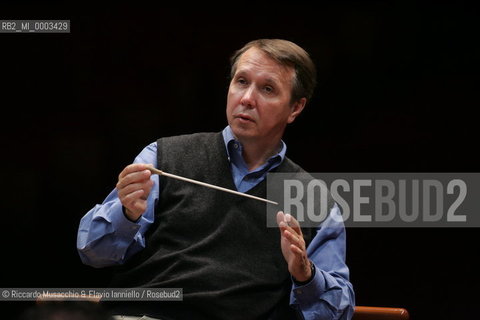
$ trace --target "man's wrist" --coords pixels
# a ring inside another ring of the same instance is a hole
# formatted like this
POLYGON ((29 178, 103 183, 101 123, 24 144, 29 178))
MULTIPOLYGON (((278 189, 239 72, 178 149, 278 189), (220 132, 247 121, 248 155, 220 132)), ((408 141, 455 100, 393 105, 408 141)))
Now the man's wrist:
POLYGON ((132 222, 136 223, 141 218, 139 217, 135 220, 131 219, 129 215, 129 211, 126 207, 122 205, 122 211, 126 219, 127 219, 132 222))
POLYGON ((310 277, 306 280, 304 281, 299 281, 292 276, 292 278, 294 282, 297 286, 302 286, 307 284, 312 281, 312 280, 315 276, 316 270, 315 266, 311 260, 309 260, 311 273, 310 277))

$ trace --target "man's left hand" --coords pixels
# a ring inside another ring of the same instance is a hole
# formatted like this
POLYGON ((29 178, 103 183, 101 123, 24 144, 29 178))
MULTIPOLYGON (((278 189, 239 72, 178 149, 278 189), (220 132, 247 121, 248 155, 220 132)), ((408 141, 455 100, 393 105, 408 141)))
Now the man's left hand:
POLYGON ((303 282, 307 281, 312 277, 310 263, 306 251, 306 246, 300 226, 297 220, 289 214, 284 214, 281 210, 277 214, 277 223, 280 229, 281 237, 281 249, 284 257, 288 265, 288 269, 290 273, 295 279, 296 281, 303 282))

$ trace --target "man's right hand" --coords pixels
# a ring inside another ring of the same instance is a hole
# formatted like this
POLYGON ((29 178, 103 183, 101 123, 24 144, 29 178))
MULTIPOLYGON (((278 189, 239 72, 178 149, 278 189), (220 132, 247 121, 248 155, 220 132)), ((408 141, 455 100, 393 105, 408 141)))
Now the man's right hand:
POLYGON ((128 219, 135 222, 144 213, 147 208, 147 199, 153 185, 153 181, 150 180, 151 172, 147 169, 153 165, 147 164, 131 164, 124 169, 119 175, 118 182, 116 186, 119 198, 125 210, 124 211, 128 219))

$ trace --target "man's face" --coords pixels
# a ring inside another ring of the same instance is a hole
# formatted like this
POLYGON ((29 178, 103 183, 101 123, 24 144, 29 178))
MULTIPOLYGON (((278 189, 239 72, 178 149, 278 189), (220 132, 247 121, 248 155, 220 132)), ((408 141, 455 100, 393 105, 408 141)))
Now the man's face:
POLYGON ((236 72, 230 84, 227 99, 227 120, 236 138, 243 142, 252 141, 264 144, 270 142, 276 143, 282 136, 287 124, 293 122, 295 118, 302 110, 306 101, 303 97, 299 102, 291 103, 291 94, 295 70, 291 67, 284 67, 257 48, 250 48, 238 59, 236 72))

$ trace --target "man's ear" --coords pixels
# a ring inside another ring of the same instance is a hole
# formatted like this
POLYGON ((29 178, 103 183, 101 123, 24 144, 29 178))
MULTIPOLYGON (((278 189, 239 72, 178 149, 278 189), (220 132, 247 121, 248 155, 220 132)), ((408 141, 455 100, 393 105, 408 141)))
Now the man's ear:
POLYGON ((289 124, 293 122, 300 113, 301 113, 305 106, 307 101, 307 100, 305 97, 293 103, 291 114, 289 115, 287 123, 289 124))

